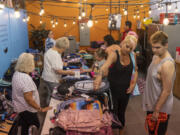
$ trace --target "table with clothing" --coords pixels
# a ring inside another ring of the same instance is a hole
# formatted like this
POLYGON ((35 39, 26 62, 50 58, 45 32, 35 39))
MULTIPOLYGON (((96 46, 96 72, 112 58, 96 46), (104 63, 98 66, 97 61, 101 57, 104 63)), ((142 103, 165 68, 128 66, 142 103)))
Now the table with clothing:
MULTIPOLYGON (((54 110, 58 109, 57 108, 57 105, 65 101, 61 98, 58 101, 56 94, 63 93, 62 91, 63 87, 62 87, 61 91, 59 88, 61 88, 60 86, 64 84, 64 85, 66 84, 62 82, 66 80, 68 84, 70 81, 71 80, 76 79, 76 73, 74 78, 72 75, 67 75, 63 77, 61 75, 61 83, 56 82, 56 85, 51 85, 53 86, 49 88, 51 89, 54 89, 54 87, 58 87, 54 90, 51 91, 53 92, 49 94, 51 95, 51 94, 55 95, 56 96, 51 96, 49 106, 53 107, 53 109, 48 111, 46 115, 42 130, 41 135, 47 134, 49 133, 49 129, 53 128, 57 125, 55 124, 53 124, 50 119, 54 116, 54 110), (59 91, 61 92, 58 93, 58 92, 59 91)), ((96 74, 100 68, 99 66, 102 66, 104 62, 105 54, 105 50, 101 49, 100 50, 96 52, 95 57, 97 61, 97 59, 99 60, 94 63, 98 64, 92 69, 74 69, 68 70, 72 72, 74 71, 76 72, 78 70, 82 72, 80 73, 87 74, 87 72, 95 72, 94 76, 96 74)), ((89 75, 84 75, 78 74, 81 76, 79 76, 80 78, 77 77, 77 80, 79 80, 86 79, 84 80, 90 79, 89 75)), ((49 49, 45 55, 45 59, 47 59, 49 58, 47 57, 46 57, 48 53, 53 51, 55 51, 50 49, 50 51, 49 49)), ((47 70, 47 66, 45 69, 44 67, 43 80, 46 77, 45 70, 47 70)), ((53 78, 48 80, 51 81, 56 78, 52 76, 51 77, 53 78)), ((52 61, 52 63, 57 64, 58 61, 52 61)), ((89 96, 82 93, 81 92, 80 96, 81 98, 81 94, 83 94, 83 96, 89 96)), ((91 80, 91 84, 93 87, 93 83, 91 80)), ((45 65, 43 66, 46 66, 46 60, 45 61, 45 65)), ((58 58, 60 56, 56 54, 58 58)), ((79 97, 79 93, 78 96, 75 98, 78 98, 79 97)), ((44 82, 47 84, 47 81, 44 82)), ((84 60, 80 60, 81 62, 84 60)), ((48 64, 49 68, 51 68, 48 64)), ((59 75, 53 74, 57 76, 59 75)), ((68 99, 63 98, 66 100, 68 99)), ((78 60, 78 58, 75 59, 78 60)), ((62 63, 61 66, 63 66, 62 63)), ((71 99, 71 98, 72 97, 68 98, 71 99)), ((62 62, 62 57, 61 60, 62 62)), ((48 84, 47 87, 49 86, 48 84)))

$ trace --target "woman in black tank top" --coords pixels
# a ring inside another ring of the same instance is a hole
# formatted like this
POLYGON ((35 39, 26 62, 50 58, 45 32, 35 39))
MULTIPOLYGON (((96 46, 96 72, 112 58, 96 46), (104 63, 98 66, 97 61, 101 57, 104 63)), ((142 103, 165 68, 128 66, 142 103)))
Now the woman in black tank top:
POLYGON ((135 80, 131 81, 131 78, 133 70, 133 63, 131 59, 130 54, 133 48, 133 43, 129 43, 129 42, 124 40, 122 44, 121 48, 119 51, 113 52, 109 54, 107 60, 103 66, 101 68, 100 73, 97 77, 94 82, 94 89, 97 90, 98 90, 101 83, 102 77, 107 75, 109 80, 113 103, 113 112, 117 115, 123 126, 121 127, 116 127, 114 128, 120 129, 120 135, 122 134, 123 128, 125 125, 125 111, 129 100, 129 96, 130 94, 134 89, 136 83, 138 72, 137 74, 137 70, 133 75, 134 75, 134 79, 135 80), (113 64, 114 65, 110 68, 108 67, 113 64), (108 76, 107 74, 108 72, 108 76))

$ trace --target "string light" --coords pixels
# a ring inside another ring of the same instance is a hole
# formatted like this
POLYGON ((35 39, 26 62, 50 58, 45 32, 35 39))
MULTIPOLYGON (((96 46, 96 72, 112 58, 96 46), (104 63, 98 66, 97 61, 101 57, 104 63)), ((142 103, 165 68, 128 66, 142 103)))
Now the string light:
POLYGON ((162 6, 164 5, 161 5, 161 9, 162 11, 164 7, 162 6))
MULTIPOLYGON (((162 9, 164 7, 160 5, 161 4, 163 5, 165 3, 161 3, 159 4, 157 2, 158 6, 158 10, 162 9)), ((122 9, 124 10, 124 15, 130 14, 128 9, 128 12, 126 9, 122 9)), ((133 14, 135 15, 132 14, 133 18, 136 19, 134 18, 139 18, 141 17, 137 14, 138 15, 133 14)), ((82 16, 79 16, 78 19, 82 19, 82 17, 83 15, 84 17, 83 13, 83 11, 81 14, 82 16)), ((92 20, 87 21, 90 23, 92 23, 92 24, 91 28, 93 26, 93 21, 92 20)), ((170 8, 171 6, 172 5, 168 3, 168 9, 172 9, 170 8)), ((177 5, 175 8, 175 12, 179 11, 178 10, 177 5)), ((148 10, 149 14, 151 14, 152 10, 151 12, 151 8, 149 8, 149 12, 148 10)), ((72 22, 71 20, 71 23, 76 24, 76 22, 74 21, 72 22)), ((137 13, 140 13, 139 10, 140 9, 137 9, 137 13)), ((107 11, 110 9, 106 8, 104 9, 107 11)), ((141 3, 142 4, 139 3, 142 8, 143 4, 141 3)), ((51 23, 54 23, 55 19, 53 22, 53 19, 51 23)), ((113 16, 115 17, 116 20, 117 18, 117 16, 113 16)), ((97 21, 94 21, 95 24, 96 22, 97 24, 97 21)), ((57 25, 56 22, 55 24, 57 25)), ((83 9, 84 11, 84 8, 83 9)), ((24 22, 24 19, 23 20, 24 22)))
POLYGON ((126 8, 124 11, 124 15, 127 15, 128 13, 126 8))
POLYGON ((89 20, 87 24, 88 27, 92 27, 93 25, 92 15, 90 15, 89 20))
POLYGON ((153 13, 152 12, 150 7, 149 10, 149 14, 153 13))
POLYGON ((91 8, 91 10, 89 18, 87 25, 88 27, 92 27, 93 26, 92 13, 92 12, 94 5, 92 3, 91 8))
POLYGON ((77 18, 74 18, 73 21, 73 25, 77 24, 76 23, 75 19, 77 18))
POLYGON ((85 10, 84 12, 84 8, 83 7, 82 13, 82 17, 85 17, 86 15, 85 10))
POLYGON ((138 15, 137 17, 139 20, 140 16, 140 15, 138 15))
POLYGON ((93 25, 93 21, 91 20, 89 20, 87 24, 88 27, 92 27, 93 25))
POLYGON ((166 3, 166 9, 165 18, 163 19, 163 23, 165 26, 169 24, 168 13, 168 3, 166 3))
POLYGON ((81 20, 82 19, 80 11, 80 7, 79 10, 79 14, 78 19, 81 20))
POLYGON ((40 3, 41 9, 39 14, 41 17, 44 13, 45 12, 43 7, 43 3, 42 2, 40 3))
POLYGON ((146 13, 145 15, 146 12, 144 10, 143 14, 144 12, 144 17, 143 22, 145 22, 147 18, 146 17, 146 13))
POLYGON ((147 21, 146 20, 146 18, 144 16, 143 22, 147 21))
POLYGON ((176 3, 175 11, 177 14, 178 10, 177 1, 176 3))
POLYGON ((26 18, 24 16, 23 18, 23 22, 26 22, 26 18))
POLYGON ((54 22, 53 18, 52 17, 51 24, 55 23, 54 22))
POLYGON ((172 7, 171 2, 168 6, 168 10, 171 10, 172 7))
POLYGON ((66 29, 67 25, 66 22, 64 22, 64 26, 66 29))
POLYGON ((55 25, 58 25, 58 19, 56 17, 56 21, 55 25))
POLYGON ((136 15, 133 15, 133 18, 136 19, 136 15))
POLYGON ((77 18, 80 20, 83 18, 80 16, 77 18))
POLYGON ((52 27, 55 28, 55 24, 53 23, 52 27))
POLYGON ((42 19, 40 17, 40 24, 42 24, 42 19))
POLYGON ((27 23, 30 19, 30 18, 29 15, 26 19, 27 23))
POLYGON ((139 14, 139 10, 137 10, 137 14, 139 14))

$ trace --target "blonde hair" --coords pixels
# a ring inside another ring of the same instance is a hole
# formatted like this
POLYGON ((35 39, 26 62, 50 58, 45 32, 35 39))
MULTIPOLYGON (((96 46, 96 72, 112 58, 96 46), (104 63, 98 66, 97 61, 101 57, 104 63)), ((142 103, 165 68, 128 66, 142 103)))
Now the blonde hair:
POLYGON ((67 37, 60 37, 62 38, 58 38, 56 41, 56 45, 55 46, 60 49, 65 49, 69 48, 69 41, 67 37))
POLYGON ((28 53, 22 53, 19 57, 16 65, 15 70, 21 72, 29 73, 33 71, 35 67, 34 62, 34 56, 32 54, 28 53))
POLYGON ((132 42, 132 41, 137 44, 137 38, 135 36, 131 35, 127 35, 124 40, 128 42, 132 42))
POLYGON ((138 41, 136 37, 132 35, 127 35, 123 41, 130 44, 130 43, 134 42, 135 44, 134 45, 136 46, 133 46, 133 50, 136 48, 137 42, 138 41))

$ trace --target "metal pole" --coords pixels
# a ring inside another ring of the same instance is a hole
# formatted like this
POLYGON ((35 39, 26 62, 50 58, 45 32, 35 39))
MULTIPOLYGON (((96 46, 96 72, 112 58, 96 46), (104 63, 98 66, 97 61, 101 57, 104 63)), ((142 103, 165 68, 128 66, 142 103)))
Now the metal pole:
MULTIPOLYGON (((110 0, 110 15, 112 15, 112 0, 110 0)), ((111 27, 110 26, 110 36, 112 33, 111 27)))

